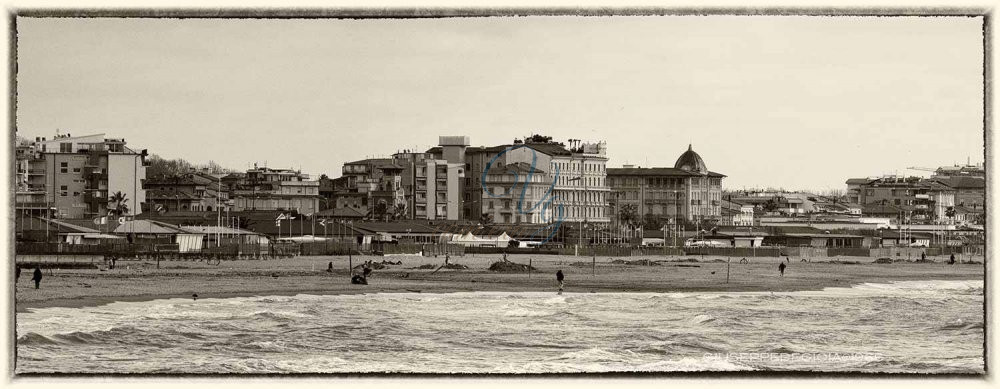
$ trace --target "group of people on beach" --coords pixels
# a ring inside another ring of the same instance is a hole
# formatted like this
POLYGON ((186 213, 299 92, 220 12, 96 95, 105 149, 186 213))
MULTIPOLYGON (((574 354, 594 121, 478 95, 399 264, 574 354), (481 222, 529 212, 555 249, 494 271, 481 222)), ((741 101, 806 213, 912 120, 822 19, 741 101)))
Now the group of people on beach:
MULTIPOLYGON (((35 289, 39 289, 40 285, 43 275, 39 265, 36 265, 33 274, 32 280, 35 284, 35 289)), ((21 273, 21 268, 17 266, 15 268, 15 283, 19 282, 19 278, 21 273)))

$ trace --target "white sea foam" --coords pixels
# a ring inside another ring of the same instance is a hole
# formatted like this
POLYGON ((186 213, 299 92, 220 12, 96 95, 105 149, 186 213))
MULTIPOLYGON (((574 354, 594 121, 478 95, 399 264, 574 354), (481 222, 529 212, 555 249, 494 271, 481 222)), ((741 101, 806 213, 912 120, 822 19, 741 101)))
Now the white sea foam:
POLYGON ((453 372, 486 373, 648 371, 719 371, 757 369, 781 369, 946 372, 983 370, 982 360, 973 357, 983 341, 981 302, 974 297, 982 290, 982 281, 908 281, 806 292, 766 293, 710 293, 741 298, 693 298, 707 293, 548 293, 476 292, 424 294, 312 295, 192 300, 182 299, 116 303, 98 307, 44 308, 18 314, 18 372, 301 373, 385 371, 446 373, 453 372), (790 350, 837 352, 868 344, 874 330, 880 339, 865 351, 885 356, 874 364, 827 364, 786 360, 777 364, 745 365, 733 360, 708 358, 704 355, 751 351, 788 353, 774 347, 778 343, 795 345, 790 350), (961 296, 951 300, 913 297, 961 296), (848 304, 838 305, 840 298, 850 299, 848 304), (861 296, 880 296, 885 298, 853 298, 861 296))

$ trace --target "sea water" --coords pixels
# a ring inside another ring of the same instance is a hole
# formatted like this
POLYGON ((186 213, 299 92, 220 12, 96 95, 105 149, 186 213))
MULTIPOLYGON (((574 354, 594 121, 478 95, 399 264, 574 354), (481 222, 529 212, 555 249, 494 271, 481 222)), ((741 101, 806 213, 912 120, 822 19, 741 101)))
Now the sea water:
POLYGON ((171 299, 76 308, 40 308, 17 314, 16 373, 355 373, 359 372, 486 373, 660 372, 665 371, 754 371, 983 373, 984 313, 983 281, 909 281, 810 291, 778 293, 546 293, 477 292, 440 294, 394 293, 351 295, 309 295, 210 299, 171 299))

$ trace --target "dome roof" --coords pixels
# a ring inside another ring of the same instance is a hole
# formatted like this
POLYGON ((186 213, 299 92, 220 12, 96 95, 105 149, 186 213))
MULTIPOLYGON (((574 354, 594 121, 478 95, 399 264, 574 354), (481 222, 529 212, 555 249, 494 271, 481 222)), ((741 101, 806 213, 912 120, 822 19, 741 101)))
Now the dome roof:
POLYGON ((702 158, 695 152, 693 150, 690 144, 688 150, 683 153, 677 160, 674 167, 680 169, 691 172, 703 174, 707 174, 709 172, 702 158))

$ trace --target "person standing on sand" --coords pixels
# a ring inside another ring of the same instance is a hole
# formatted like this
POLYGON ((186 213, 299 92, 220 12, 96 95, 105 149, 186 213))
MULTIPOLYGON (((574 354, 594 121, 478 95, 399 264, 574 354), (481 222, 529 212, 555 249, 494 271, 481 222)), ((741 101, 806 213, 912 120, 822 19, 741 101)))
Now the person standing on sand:
POLYGON ((926 254, 927 253, 923 252, 921 254, 921 261, 926 261, 926 254))
POLYGON ((333 271, 333 266, 332 261, 328 263, 328 265, 327 272, 332 273, 333 271))
POLYGON ((32 280, 34 281, 35 285, 35 289, 39 289, 40 282, 43 276, 39 265, 36 265, 36 267, 33 273, 33 277, 32 280))
POLYGON ((21 271, 20 267, 19 266, 15 266, 15 283, 17 283, 19 279, 21 271))
POLYGON ((778 267, 780 274, 781 277, 783 277, 784 271, 786 267, 785 263, 780 263, 778 267))
POLYGON ((953 252, 950 256, 950 259, 949 264, 955 264, 955 256, 953 252))
POLYGON ((560 293, 563 291, 564 287, 564 276, 561 270, 562 269, 558 270, 556 274, 556 278, 558 283, 558 289, 560 293))

